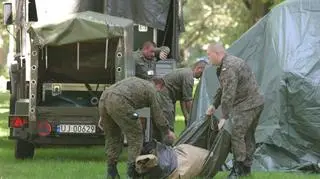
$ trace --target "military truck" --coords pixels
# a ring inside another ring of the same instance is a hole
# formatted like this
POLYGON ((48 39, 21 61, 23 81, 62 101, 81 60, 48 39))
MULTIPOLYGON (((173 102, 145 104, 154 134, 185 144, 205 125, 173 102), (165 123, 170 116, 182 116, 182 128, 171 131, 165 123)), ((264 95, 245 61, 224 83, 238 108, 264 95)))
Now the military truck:
MULTIPOLYGON (((165 45, 171 48, 169 60, 157 62, 156 74, 165 74, 173 70, 178 59, 178 39, 181 28, 179 12, 179 4, 173 0, 168 0, 159 2, 155 0, 141 0, 134 3, 129 0, 24 0, 12 0, 4 4, 4 23, 11 28, 12 36, 10 42, 11 50, 9 54, 10 78, 7 87, 10 92, 10 109, 8 123, 10 130, 9 138, 16 141, 14 154, 17 159, 32 158, 34 154, 35 148, 47 145, 99 145, 104 144, 103 132, 97 126, 99 117, 97 108, 98 100, 104 89, 120 80, 135 75, 135 65, 132 59, 132 52, 138 49, 144 41, 151 40, 159 45, 165 45)), ((150 118, 148 109, 137 110, 141 117, 150 118)), ((146 137, 150 137, 150 134, 146 132, 146 137)))

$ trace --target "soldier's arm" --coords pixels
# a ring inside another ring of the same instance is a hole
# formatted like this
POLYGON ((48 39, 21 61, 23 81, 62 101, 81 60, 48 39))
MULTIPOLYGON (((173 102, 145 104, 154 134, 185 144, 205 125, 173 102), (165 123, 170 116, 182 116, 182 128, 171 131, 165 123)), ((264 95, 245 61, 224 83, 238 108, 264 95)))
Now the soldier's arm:
POLYGON ((193 92, 194 79, 192 75, 188 74, 184 74, 183 76, 182 91, 182 101, 180 101, 181 108, 184 116, 185 120, 188 120, 189 116, 190 111, 191 112, 193 96, 192 94, 193 92))
POLYGON ((190 101, 180 101, 180 103, 181 109, 185 119, 185 124, 187 124, 189 117, 190 111, 191 113, 192 104, 192 100, 188 100, 190 101))
POLYGON ((158 129, 159 129, 162 134, 164 134, 168 133, 170 129, 169 127, 169 123, 162 111, 160 104, 160 98, 159 93, 157 93, 155 89, 149 91, 153 91, 149 93, 150 107, 150 108, 153 121, 158 129))
POLYGON ((229 68, 224 71, 222 71, 221 76, 221 85, 222 89, 221 104, 222 113, 224 118, 227 119, 229 118, 229 115, 232 109, 236 93, 236 90, 238 82, 238 78, 234 69, 229 68))
POLYGON ((215 96, 213 98, 213 105, 215 108, 216 109, 220 106, 221 102, 222 91, 221 87, 219 87, 216 92, 215 96))
POLYGON ((159 60, 160 58, 160 53, 161 52, 163 52, 167 54, 167 56, 170 52, 170 48, 166 46, 160 46, 162 47, 155 48, 155 56, 158 57, 159 57, 159 58, 156 59, 159 60))
POLYGON ((193 91, 194 79, 192 75, 187 74, 183 74, 183 75, 184 76, 180 77, 182 81, 182 87, 181 85, 182 91, 182 101, 186 101, 187 102, 192 100, 193 98, 193 91))

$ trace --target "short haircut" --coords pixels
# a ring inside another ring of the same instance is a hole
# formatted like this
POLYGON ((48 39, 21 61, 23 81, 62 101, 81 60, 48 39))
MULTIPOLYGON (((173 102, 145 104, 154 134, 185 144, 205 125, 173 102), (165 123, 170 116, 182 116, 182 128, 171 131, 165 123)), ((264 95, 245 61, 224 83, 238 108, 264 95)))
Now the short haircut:
POLYGON ((156 84, 162 84, 163 86, 164 82, 163 76, 159 76, 155 75, 156 76, 153 76, 150 80, 154 82, 156 84))
POLYGON ((201 66, 205 66, 209 63, 204 60, 198 60, 200 61, 196 61, 196 62, 192 64, 192 69, 194 69, 198 66, 203 65, 201 66))
POLYGON ((154 42, 150 41, 147 41, 143 43, 142 48, 143 49, 151 46, 156 47, 156 44, 154 42))
POLYGON ((221 52, 225 53, 225 49, 222 43, 216 42, 218 43, 213 43, 208 46, 208 50, 210 51, 219 52, 217 53, 221 52))

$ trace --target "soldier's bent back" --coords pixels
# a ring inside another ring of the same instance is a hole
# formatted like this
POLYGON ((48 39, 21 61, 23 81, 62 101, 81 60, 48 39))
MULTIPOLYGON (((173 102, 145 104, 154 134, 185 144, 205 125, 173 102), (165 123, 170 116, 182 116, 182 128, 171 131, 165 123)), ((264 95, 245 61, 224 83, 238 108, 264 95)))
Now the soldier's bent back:
MULTIPOLYGON (((115 94, 122 98, 126 101, 128 105, 135 109, 138 109, 146 107, 150 107, 152 117, 158 120, 156 121, 163 124, 160 126, 165 126, 167 125, 167 121, 159 111, 161 111, 161 108, 159 104, 159 101, 156 88, 155 87, 152 83, 152 82, 135 77, 130 77, 120 81, 106 89, 101 96, 100 100, 104 100, 105 97, 110 93, 115 94)), ((125 105, 123 104, 118 104, 121 105, 125 105)))

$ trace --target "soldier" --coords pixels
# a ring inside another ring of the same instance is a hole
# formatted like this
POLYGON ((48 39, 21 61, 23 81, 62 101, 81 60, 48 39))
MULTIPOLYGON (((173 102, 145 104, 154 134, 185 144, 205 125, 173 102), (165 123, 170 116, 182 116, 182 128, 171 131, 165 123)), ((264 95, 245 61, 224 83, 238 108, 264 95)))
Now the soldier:
POLYGON ((152 42, 148 41, 144 43, 141 51, 139 50, 135 52, 134 51, 133 57, 135 61, 136 67, 136 71, 135 73, 137 77, 147 80, 150 80, 155 74, 155 65, 158 60, 157 56, 158 57, 162 60, 168 59, 167 58, 168 53, 169 55, 170 50, 168 47, 164 46, 160 47, 161 48, 156 48, 156 45, 152 42))
POLYGON ((191 68, 184 68, 178 69, 168 74, 163 77, 163 88, 159 91, 161 99, 162 108, 165 115, 169 122, 170 128, 174 132, 175 114, 175 105, 176 101, 180 100, 181 109, 183 113, 185 120, 185 125, 187 125, 189 114, 191 110, 192 106, 192 101, 193 97, 192 95, 194 82, 194 78, 198 79, 200 78, 207 63, 206 61, 200 60, 193 64, 191 68))
POLYGON ((140 154, 143 143, 143 133, 141 123, 134 114, 136 110, 145 107, 150 107, 154 122, 166 140, 165 141, 169 144, 173 143, 175 136, 169 129, 168 122, 164 117, 160 107, 155 85, 148 81, 134 77, 130 77, 119 82, 106 89, 101 96, 99 103, 99 111, 100 117, 99 126, 102 122, 106 141, 106 150, 108 169, 108 177, 115 178, 119 177, 117 169, 117 161, 122 149, 123 141, 122 131, 126 135, 128 143, 128 171, 127 173, 130 178, 135 178, 136 174, 134 162, 136 157, 140 154))
POLYGON ((262 95, 259 91, 259 87, 252 71, 245 61, 239 58, 226 53, 224 47, 220 44, 210 44, 207 50, 207 53, 210 61, 217 66, 217 75, 220 82, 220 87, 215 94, 213 105, 210 105, 207 111, 207 115, 213 115, 216 109, 221 105, 223 119, 232 119, 232 127, 231 146, 235 161, 233 169, 228 177, 244 176, 249 175, 251 171, 252 159, 255 148, 255 140, 254 133, 259 121, 259 118, 264 106, 264 100, 262 95))

